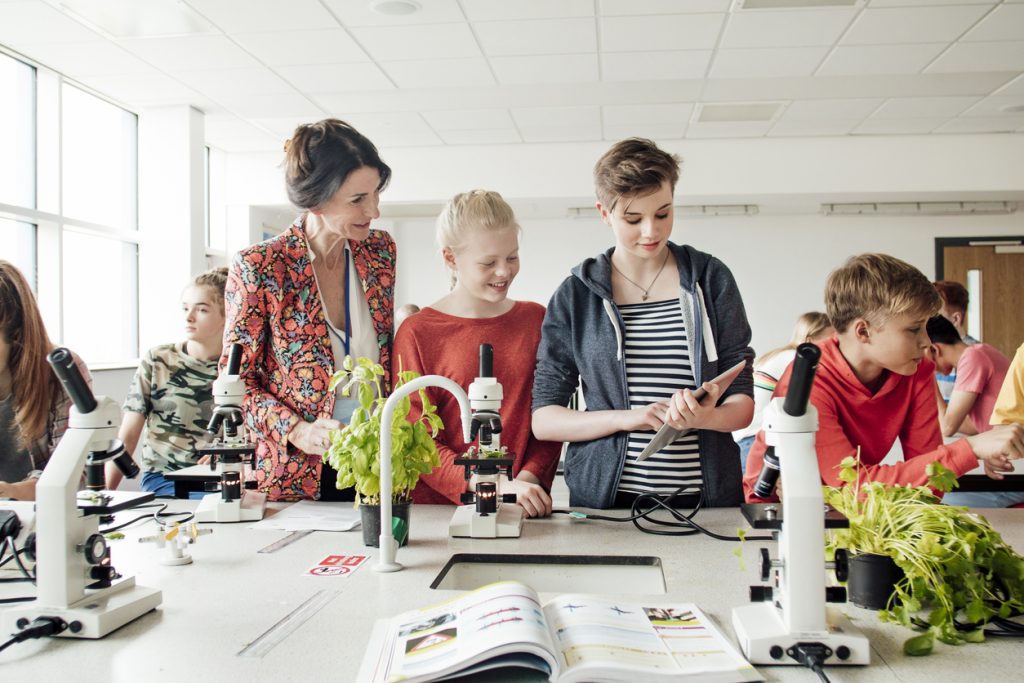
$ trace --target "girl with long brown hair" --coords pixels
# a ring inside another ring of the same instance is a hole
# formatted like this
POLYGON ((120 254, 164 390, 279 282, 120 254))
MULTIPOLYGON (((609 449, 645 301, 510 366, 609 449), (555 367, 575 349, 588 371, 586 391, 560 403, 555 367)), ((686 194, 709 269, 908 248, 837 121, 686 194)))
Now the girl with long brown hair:
MULTIPOLYGON (((66 429, 70 403, 46 360, 46 356, 54 347, 49 338, 29 284, 19 270, 7 261, 0 260, 0 498, 34 500, 36 480, 66 429)), ((75 358, 84 379, 91 384, 91 377, 81 361, 75 358)))

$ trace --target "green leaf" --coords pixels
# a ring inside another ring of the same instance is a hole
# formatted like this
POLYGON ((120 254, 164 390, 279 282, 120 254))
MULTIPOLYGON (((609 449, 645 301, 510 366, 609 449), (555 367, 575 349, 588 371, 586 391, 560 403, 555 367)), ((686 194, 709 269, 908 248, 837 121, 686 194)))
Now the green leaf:
POLYGON ((910 638, 904 642, 903 649, 904 654, 910 656, 924 656, 932 653, 934 645, 934 635, 930 630, 922 634, 910 638))

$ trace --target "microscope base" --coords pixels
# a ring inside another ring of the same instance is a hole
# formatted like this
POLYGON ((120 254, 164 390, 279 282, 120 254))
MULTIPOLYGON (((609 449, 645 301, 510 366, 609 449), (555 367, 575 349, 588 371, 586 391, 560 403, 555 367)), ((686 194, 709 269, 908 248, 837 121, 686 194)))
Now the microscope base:
POLYGON ((230 523, 252 521, 260 521, 263 517, 266 504, 266 494, 250 491, 245 491, 242 495, 241 499, 233 501, 224 501, 219 493, 206 495, 200 502, 196 510, 195 517, 196 522, 230 523))
POLYGON ((80 625, 76 632, 69 628, 57 636, 62 638, 95 639, 101 638, 157 607, 162 601, 161 590, 136 585, 134 577, 128 577, 104 589, 88 592, 85 598, 67 607, 52 607, 38 604, 38 600, 22 606, 5 610, 3 614, 3 633, 10 634, 19 632, 18 621, 24 619, 29 623, 39 616, 59 617, 70 625, 76 622, 80 625))
POLYGON ((517 505, 511 504, 504 504, 499 507, 497 513, 485 515, 477 513, 474 505, 458 506, 449 525, 449 537, 494 538, 516 538, 520 536, 523 522, 523 509, 517 505))
POLYGON ((833 607, 826 607, 827 633, 787 633, 780 610, 771 602, 761 602, 733 609, 733 625, 737 639, 745 656, 752 664, 777 665, 800 665, 795 659, 785 654, 787 649, 800 643, 819 643, 828 646, 834 654, 823 663, 827 666, 869 665, 870 661, 869 641, 852 623, 848 618, 833 607), (844 659, 839 658, 838 654, 843 646, 849 654, 844 659), (775 652, 781 656, 773 657, 771 651, 776 646, 782 649, 775 652))

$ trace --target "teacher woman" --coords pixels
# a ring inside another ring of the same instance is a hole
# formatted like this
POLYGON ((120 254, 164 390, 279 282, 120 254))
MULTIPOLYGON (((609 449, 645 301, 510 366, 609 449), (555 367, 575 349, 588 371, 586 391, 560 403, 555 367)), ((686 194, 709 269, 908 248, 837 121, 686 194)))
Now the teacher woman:
POLYGON ((356 402, 328 391, 330 377, 341 365, 345 355, 366 356, 390 369, 396 249, 390 234, 370 227, 379 214, 379 195, 389 182, 391 171, 368 139, 343 121, 330 119, 299 126, 286 145, 286 184, 290 201, 304 211, 289 228, 277 237, 240 251, 234 259, 225 292, 226 317, 225 349, 235 342, 243 346, 241 374, 247 388, 244 406, 247 422, 258 442, 254 467, 257 486, 272 500, 353 500, 352 490, 336 490, 336 473, 321 461, 329 443, 327 434, 349 420, 356 402))

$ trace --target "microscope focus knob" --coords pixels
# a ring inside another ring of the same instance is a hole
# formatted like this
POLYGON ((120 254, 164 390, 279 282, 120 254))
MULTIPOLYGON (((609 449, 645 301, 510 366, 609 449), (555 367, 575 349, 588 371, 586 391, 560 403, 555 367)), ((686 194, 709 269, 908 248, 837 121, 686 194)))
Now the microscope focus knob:
POLYGON ((510 494, 502 494, 501 498, 503 503, 508 503, 513 504, 517 502, 517 494, 512 493, 510 494))
POLYGON ((773 589, 769 586, 750 586, 750 593, 749 593, 751 602, 768 602, 772 600, 773 594, 773 589))
POLYGON ((760 555, 761 560, 760 565, 760 577, 762 581, 768 581, 771 574, 772 564, 769 551, 767 548, 760 548, 760 555))
POLYGON ((835 603, 845 603, 847 600, 847 592, 845 587, 839 586, 828 586, 826 589, 826 602, 835 603))
POLYGON ((96 533, 89 536, 84 545, 80 547, 85 556, 86 561, 90 564, 94 565, 98 565, 107 557, 108 549, 105 538, 100 534, 96 533))
POLYGON ((833 567, 837 580, 844 583, 848 580, 849 572, 848 551, 843 548, 837 548, 834 554, 834 565, 833 567))

